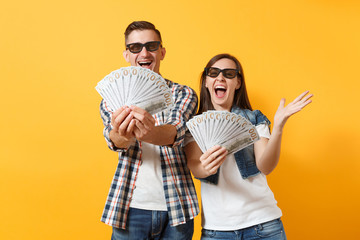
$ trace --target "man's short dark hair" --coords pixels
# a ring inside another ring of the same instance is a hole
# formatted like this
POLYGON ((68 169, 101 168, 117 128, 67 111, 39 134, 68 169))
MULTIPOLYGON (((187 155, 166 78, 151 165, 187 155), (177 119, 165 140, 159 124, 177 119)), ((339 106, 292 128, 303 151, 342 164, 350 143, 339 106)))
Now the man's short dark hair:
POLYGON ((132 31, 137 30, 141 31, 144 30, 151 30, 155 31, 155 32, 158 36, 160 40, 161 43, 162 41, 160 31, 155 28, 154 24, 151 23, 146 21, 135 21, 130 24, 129 24, 124 33, 125 37, 125 43, 127 43, 128 36, 129 36, 132 31))

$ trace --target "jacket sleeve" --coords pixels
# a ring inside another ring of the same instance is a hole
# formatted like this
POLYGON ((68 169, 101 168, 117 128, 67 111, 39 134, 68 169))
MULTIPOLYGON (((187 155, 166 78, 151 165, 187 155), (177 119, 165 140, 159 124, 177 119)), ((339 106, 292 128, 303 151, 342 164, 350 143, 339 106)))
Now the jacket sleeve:
POLYGON ((265 115, 259 110, 254 110, 253 112, 255 116, 255 121, 257 121, 253 124, 256 126, 261 124, 265 124, 270 125, 271 123, 265 115))

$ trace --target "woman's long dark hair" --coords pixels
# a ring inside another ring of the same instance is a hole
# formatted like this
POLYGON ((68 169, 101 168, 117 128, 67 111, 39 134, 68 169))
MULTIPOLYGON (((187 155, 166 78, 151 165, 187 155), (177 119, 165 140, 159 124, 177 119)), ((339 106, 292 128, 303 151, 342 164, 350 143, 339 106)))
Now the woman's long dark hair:
MULTIPOLYGON (((238 74, 239 80, 240 78, 241 85, 239 89, 235 90, 235 93, 233 101, 233 106, 237 106, 243 109, 247 109, 252 110, 252 108, 248 96, 245 83, 245 79, 243 69, 239 61, 233 56, 225 53, 226 54, 219 54, 215 56, 207 63, 206 68, 211 67, 216 62, 221 59, 226 58, 232 60, 235 64, 240 73, 238 74)), ((199 109, 197 114, 200 114, 206 111, 210 110, 214 110, 214 107, 212 103, 210 94, 208 88, 205 87, 206 83, 206 75, 205 70, 201 73, 200 84, 200 100, 199 109)))

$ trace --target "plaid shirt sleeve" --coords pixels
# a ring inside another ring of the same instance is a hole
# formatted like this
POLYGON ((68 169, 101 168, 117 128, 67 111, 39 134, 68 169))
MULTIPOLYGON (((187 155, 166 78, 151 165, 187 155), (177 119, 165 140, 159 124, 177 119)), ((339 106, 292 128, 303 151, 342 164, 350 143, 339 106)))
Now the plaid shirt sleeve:
POLYGON ((126 149, 117 148, 111 140, 110 137, 110 132, 112 129, 111 120, 112 112, 107 108, 106 103, 104 100, 102 100, 100 106, 100 113, 104 126, 103 134, 107 143, 108 146, 112 151, 121 152, 125 151, 126 149))
POLYGON ((192 116, 196 114, 198 101, 196 93, 190 87, 171 82, 169 83, 172 84, 172 89, 174 101, 174 107, 170 111, 168 118, 165 122, 165 124, 170 124, 176 127, 177 133, 175 140, 172 146, 173 147, 182 145, 185 137, 185 134, 187 130, 186 123, 192 116))

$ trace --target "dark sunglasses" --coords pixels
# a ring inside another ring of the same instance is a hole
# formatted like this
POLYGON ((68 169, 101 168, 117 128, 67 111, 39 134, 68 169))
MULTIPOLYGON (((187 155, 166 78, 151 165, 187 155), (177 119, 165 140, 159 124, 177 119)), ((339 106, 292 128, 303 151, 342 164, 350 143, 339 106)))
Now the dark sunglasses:
POLYGON ((127 49, 132 53, 137 53, 141 52, 144 46, 145 46, 146 50, 152 52, 158 50, 161 43, 160 41, 151 41, 143 44, 141 43, 134 43, 128 44, 126 45, 126 49, 127 49))
POLYGON ((238 69, 221 69, 213 67, 203 69, 205 70, 205 74, 210 77, 216 77, 222 72, 224 77, 227 78, 231 79, 236 77, 237 74, 241 75, 238 69))

